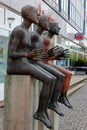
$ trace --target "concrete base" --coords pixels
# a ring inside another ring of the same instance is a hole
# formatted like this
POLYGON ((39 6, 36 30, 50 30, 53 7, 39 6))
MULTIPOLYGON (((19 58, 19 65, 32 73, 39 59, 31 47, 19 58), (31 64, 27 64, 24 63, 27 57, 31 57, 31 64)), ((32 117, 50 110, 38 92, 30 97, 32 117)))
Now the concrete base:
MULTIPOLYGON (((36 112, 38 105, 39 98, 39 94, 41 89, 42 83, 35 79, 30 76, 26 76, 12 75, 6 75, 5 77, 4 94, 4 130, 48 130, 43 123, 33 118, 33 114, 36 112)), ((49 111, 51 118, 54 123, 54 129, 52 130, 58 130, 58 123, 59 117, 55 112, 49 111)))

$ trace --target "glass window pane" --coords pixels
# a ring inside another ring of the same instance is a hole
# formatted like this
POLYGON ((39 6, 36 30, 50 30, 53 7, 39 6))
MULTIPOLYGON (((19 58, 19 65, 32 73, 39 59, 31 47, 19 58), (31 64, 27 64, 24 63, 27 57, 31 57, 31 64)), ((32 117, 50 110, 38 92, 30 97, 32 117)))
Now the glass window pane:
POLYGON ((0 25, 4 25, 4 9, 0 7, 0 25))
POLYGON ((8 44, 8 39, 7 34, 9 34, 8 31, 1 29, 0 30, 1 33, 2 31, 4 35, 1 36, 0 34, 0 83, 2 83, 4 79, 3 78, 4 74, 6 74, 6 70, 7 60, 7 50, 8 46, 7 48, 8 44), (6 35, 5 36, 5 34, 6 34, 6 35))

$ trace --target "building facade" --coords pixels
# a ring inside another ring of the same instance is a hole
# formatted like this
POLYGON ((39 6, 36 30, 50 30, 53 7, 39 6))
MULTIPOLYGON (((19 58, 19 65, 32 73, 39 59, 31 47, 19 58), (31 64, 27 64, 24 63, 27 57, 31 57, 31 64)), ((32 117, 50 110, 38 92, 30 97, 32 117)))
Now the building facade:
POLYGON ((60 31, 60 35, 54 37, 54 43, 56 44, 60 44, 70 49, 71 57, 71 59, 59 61, 55 61, 56 64, 60 64, 60 63, 66 68, 70 66, 72 66, 73 69, 74 61, 78 61, 78 60, 80 56, 83 60, 85 58, 86 60, 87 51, 86 53, 87 47, 87 39, 85 35, 85 18, 86 4, 86 0, 63 0, 31 0, 20 0, 22 1, 14 0, 0 0, 0 82, 3 82, 3 77, 6 72, 7 52, 8 40, 10 33, 13 28, 18 25, 22 22, 22 19, 20 15, 21 8, 25 5, 29 4, 34 6, 40 10, 42 14, 43 13, 47 15, 54 20, 57 21, 61 29, 60 31), (82 34, 83 38, 81 39, 77 39, 76 40, 75 35, 79 33, 82 34), (9 23, 10 22, 9 19, 12 20, 14 20, 9 23))

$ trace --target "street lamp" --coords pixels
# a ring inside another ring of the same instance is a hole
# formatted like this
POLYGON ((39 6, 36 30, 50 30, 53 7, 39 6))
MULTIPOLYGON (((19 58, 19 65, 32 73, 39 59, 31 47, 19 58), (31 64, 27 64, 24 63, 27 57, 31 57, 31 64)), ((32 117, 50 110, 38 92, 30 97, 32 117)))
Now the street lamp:
POLYGON ((7 20, 7 22, 9 26, 10 29, 13 22, 15 19, 16 18, 8 17, 7 20))
MULTIPOLYGON (((10 28, 11 30, 11 26, 13 22, 15 19, 16 18, 8 17, 7 20, 8 26, 9 24, 9 30, 10 28)), ((9 31, 9 37, 10 35, 10 30, 9 31)))

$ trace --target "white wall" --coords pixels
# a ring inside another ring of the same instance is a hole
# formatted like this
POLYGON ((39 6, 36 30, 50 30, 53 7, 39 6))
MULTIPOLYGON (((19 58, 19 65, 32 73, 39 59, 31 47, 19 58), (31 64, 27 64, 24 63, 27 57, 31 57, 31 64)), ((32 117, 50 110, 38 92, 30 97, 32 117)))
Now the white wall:
MULTIPOLYGON (((20 12, 21 8, 25 5, 30 4, 30 5, 37 6, 37 4, 36 0, 0 0, 0 2, 1 2, 10 7, 20 12)), ((38 1, 39 3, 39 0, 38 1)))

